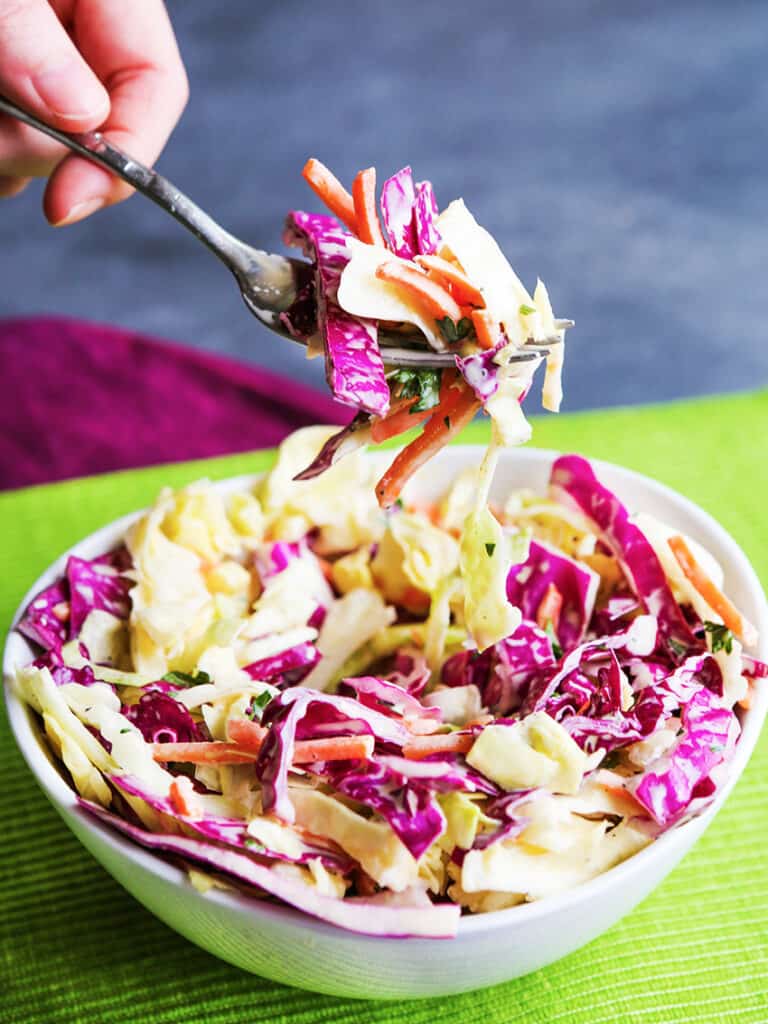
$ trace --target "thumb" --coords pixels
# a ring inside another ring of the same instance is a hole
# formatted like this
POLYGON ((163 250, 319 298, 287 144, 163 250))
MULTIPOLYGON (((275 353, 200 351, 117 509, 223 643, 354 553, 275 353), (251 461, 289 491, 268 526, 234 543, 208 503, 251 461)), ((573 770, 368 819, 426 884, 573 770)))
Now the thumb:
POLYGON ((52 126, 71 132, 94 130, 105 120, 109 112, 110 103, 107 91, 81 56, 47 0, 17 0, 9 4, 0 4, 0 92, 52 126))

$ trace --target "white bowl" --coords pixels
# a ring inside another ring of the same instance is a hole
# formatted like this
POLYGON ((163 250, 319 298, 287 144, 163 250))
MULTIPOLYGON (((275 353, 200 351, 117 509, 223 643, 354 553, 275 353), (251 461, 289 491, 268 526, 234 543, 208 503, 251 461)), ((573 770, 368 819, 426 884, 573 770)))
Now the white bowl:
MULTIPOLYGON (((11 632, 4 654, 7 710, 16 741, 40 787, 84 846, 128 891, 169 926, 208 951, 244 969, 290 985, 341 996, 391 999, 447 995, 503 982, 550 964, 595 938, 639 903, 671 870, 704 832, 740 775, 754 747, 768 707, 768 687, 760 688, 752 708, 742 716, 743 728, 727 782, 704 814, 670 831, 641 852, 597 878, 559 896, 505 910, 464 918, 453 940, 393 939, 355 935, 296 911, 237 893, 212 890, 203 895, 190 886, 184 871, 141 848, 79 810, 74 793, 48 754, 36 721, 7 685, 11 672, 34 656, 24 637, 11 632)), ((768 654, 768 613, 760 583, 741 549, 713 518, 678 493, 644 476, 607 463, 594 462, 599 477, 635 511, 648 511, 693 537, 713 553, 725 570, 725 588, 738 607, 757 625, 762 639, 761 656, 768 654)), ((554 451, 522 449, 503 453, 494 487, 499 496, 513 487, 545 488, 554 451)), ((411 494, 435 498, 453 476, 480 458, 478 447, 453 447, 442 452, 416 479, 411 494)), ((71 553, 91 558, 115 545, 135 514, 100 529, 71 549, 71 553)), ((32 597, 64 570, 65 553, 33 585, 21 604, 17 617, 32 597)), ((217 484, 226 493, 253 480, 241 478, 217 484)))

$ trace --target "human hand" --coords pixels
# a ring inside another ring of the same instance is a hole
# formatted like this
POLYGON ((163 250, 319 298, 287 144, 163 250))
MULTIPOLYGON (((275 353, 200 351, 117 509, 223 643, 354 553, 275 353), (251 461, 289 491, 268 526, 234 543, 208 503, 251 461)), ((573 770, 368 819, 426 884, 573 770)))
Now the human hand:
MULTIPOLYGON (((179 118, 188 97, 187 79, 163 0, 0 0, 0 92, 54 127, 69 132, 100 130, 115 144, 151 167, 179 118)), ((132 193, 130 187, 98 166, 72 153, 40 132, 0 114, 0 198, 18 194, 33 177, 49 177, 42 205, 49 222, 56 226, 77 222, 100 208, 120 201, 132 193)))

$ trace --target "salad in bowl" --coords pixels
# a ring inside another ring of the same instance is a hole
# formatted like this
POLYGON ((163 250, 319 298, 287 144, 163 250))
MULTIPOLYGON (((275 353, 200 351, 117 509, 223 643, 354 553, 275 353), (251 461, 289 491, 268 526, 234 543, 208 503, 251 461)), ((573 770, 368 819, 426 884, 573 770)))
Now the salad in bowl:
POLYGON ((63 574, 32 599, 17 626, 37 650, 33 663, 17 666, 13 687, 39 718, 51 750, 78 795, 81 812, 185 867, 197 889, 228 887, 287 904, 343 929, 374 935, 451 938, 462 918, 551 898, 598 876, 702 811, 725 783, 740 733, 740 716, 768 670, 751 652, 755 631, 724 594, 722 568, 693 539, 646 514, 632 514, 579 455, 554 458, 547 488, 510 490, 483 504, 494 533, 478 528, 478 471, 471 467, 446 484, 436 501, 404 497, 385 512, 375 499, 376 461, 357 450, 314 479, 294 479, 329 439, 328 428, 308 428, 286 439, 269 474, 228 494, 204 481, 160 496, 126 531, 122 542, 94 558, 69 557, 63 574))

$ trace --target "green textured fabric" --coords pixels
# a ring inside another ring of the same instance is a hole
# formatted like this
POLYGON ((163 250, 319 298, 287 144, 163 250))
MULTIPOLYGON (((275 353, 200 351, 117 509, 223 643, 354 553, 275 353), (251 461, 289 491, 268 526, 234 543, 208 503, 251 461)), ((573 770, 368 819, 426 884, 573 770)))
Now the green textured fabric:
MULTIPOLYGON (((0 1021, 24 1022, 147 1022, 151 1024, 285 1022, 499 1022, 682 1024, 686 1022, 764 1022, 768 1020, 768 869, 764 843, 768 826, 768 742, 764 738, 728 803, 697 847, 649 899, 601 938, 552 967, 496 988, 445 999, 394 1004, 347 1001, 294 990, 240 972, 187 943, 151 916, 98 867, 67 830, 33 784, 12 742, 4 715, 0 721, 2 855, 0 859, 0 1021)), ((768 459, 768 392, 651 408, 621 410, 539 419, 535 425, 536 444, 621 462, 676 487, 716 516, 744 547, 764 581, 768 580, 768 459)), ((178 485, 204 475, 218 477, 263 469, 269 456, 260 453, 104 476, 0 495, 2 554, 0 625, 4 628, 28 584, 65 548, 114 517, 148 503, 162 483, 178 485)))

